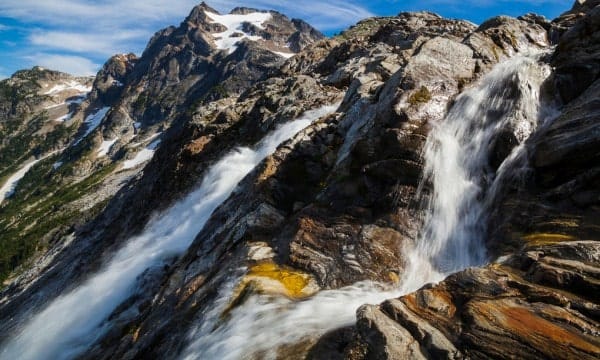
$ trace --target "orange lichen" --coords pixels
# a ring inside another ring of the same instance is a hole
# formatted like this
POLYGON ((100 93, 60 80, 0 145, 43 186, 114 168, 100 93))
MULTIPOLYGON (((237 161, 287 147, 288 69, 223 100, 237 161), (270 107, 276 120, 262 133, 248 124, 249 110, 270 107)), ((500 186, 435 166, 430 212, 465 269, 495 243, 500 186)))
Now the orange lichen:
POLYGON ((211 138, 207 136, 202 136, 196 139, 195 139, 185 146, 185 150, 189 152, 190 154, 194 155, 200 153, 204 148, 211 140, 211 138))
POLYGON ((400 278, 397 273, 391 271, 388 273, 388 277, 391 283, 395 284, 399 284, 400 282, 400 278))
MULTIPOLYGON (((521 341, 549 355, 554 351, 565 351, 574 348, 584 352, 600 355, 600 347, 590 342, 586 339, 540 316, 530 309, 510 301, 502 300, 496 301, 486 301, 474 302, 470 304, 471 309, 482 318, 486 319, 489 324, 493 327, 499 327, 508 331, 521 341)), ((564 311, 561 317, 565 318, 567 324, 571 316, 568 312, 564 311)))
POLYGON ((194 278, 190 281, 184 286, 183 291, 178 290, 177 294, 181 297, 178 302, 177 307, 181 306, 185 302, 203 285, 206 279, 205 276, 200 275, 194 278))
POLYGON ((134 342, 134 343, 138 340, 141 328, 142 327, 137 327, 135 331, 133 332, 132 337, 132 342, 134 342))

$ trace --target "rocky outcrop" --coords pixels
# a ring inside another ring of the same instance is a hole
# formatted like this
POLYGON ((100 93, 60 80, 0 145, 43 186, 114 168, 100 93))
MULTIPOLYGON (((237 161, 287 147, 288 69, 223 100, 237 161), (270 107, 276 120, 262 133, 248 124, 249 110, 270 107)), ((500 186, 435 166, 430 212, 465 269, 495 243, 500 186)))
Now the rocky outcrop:
POLYGON ((91 97, 91 103, 97 101, 108 106, 113 106, 121 96, 123 92, 127 78, 133 69, 138 59, 134 54, 120 54, 112 57, 105 63, 103 67, 98 73, 94 81, 91 97))
MULTIPOLYGON (((74 78, 66 74, 36 68, 18 73, 11 79, 4 81, 7 97, 0 102, 7 115, 2 117, 2 126, 9 132, 26 132, 21 135, 4 133, 5 155, 0 148, 0 161, 7 164, 1 168, 0 178, 17 170, 19 162, 57 150, 52 162, 44 162, 37 172, 38 179, 26 178, 10 209, 5 212, 7 217, 22 211, 28 200, 58 197, 65 202, 57 213, 61 227, 67 228, 79 222, 64 218, 67 207, 69 213, 105 205, 147 161, 141 161, 130 168, 124 165, 126 161, 133 162, 140 153, 154 149, 172 124, 177 124, 174 133, 181 134, 184 124, 199 106, 224 98, 234 98, 257 82, 271 75, 286 59, 279 53, 291 55, 324 36, 307 24, 298 20, 291 20, 277 12, 269 12, 269 20, 255 29, 241 29, 259 37, 261 41, 244 39, 231 54, 216 47, 214 35, 227 28, 207 15, 219 13, 203 3, 195 8, 179 27, 171 27, 157 32, 140 58, 132 54, 115 55, 106 62, 95 78, 74 78), (79 189, 64 198, 54 187, 75 184, 85 180, 85 189, 95 189, 96 194, 86 194, 79 189), (43 189, 38 185, 41 177, 46 179, 43 189)), ((5 266, 13 270, 30 256, 34 246, 28 246, 28 250, 5 266)), ((259 11, 251 9, 235 9, 231 15, 242 15, 259 11)), ((14 222, 6 220, 12 237, 17 231, 14 222)), ((123 228, 138 229, 133 224, 122 222, 123 228)), ((171 202, 171 198, 163 197, 161 203, 171 202)), ((81 216, 81 223, 88 221, 89 216, 81 216)), ((240 119, 236 114, 229 123, 240 119)), ((51 227, 43 232, 56 232, 51 227)), ((57 241, 65 232, 60 230, 57 241)), ((149 216, 145 211, 139 216, 149 216)))
MULTIPOLYGON (((556 87, 564 103, 568 103, 576 98, 595 81, 600 77, 600 26, 600 8, 591 6, 585 15, 578 13, 580 20, 578 21, 561 36, 558 42, 558 49, 553 60, 553 65, 556 66, 556 87)), ((577 12, 586 8, 578 9, 577 12)), ((589 0, 583 4, 589 3, 589 0)))
POLYGON ((451 276, 438 285, 425 287, 402 298, 389 300, 377 306, 367 305, 358 310, 357 332, 363 353, 350 353, 352 359, 395 359, 399 358, 422 359, 478 359, 482 358, 559 359, 575 358, 582 359, 594 359, 600 356, 600 342, 598 338, 598 306, 597 289, 599 280, 600 246, 597 241, 567 241, 553 245, 532 245, 499 263, 478 269, 470 269, 451 276))
MULTIPOLYGON (((468 42, 474 32, 481 31, 483 39, 495 27, 505 27, 516 33, 527 31, 528 35, 512 51, 543 47, 545 30, 524 21, 502 18, 480 31, 469 23, 443 19, 431 13, 404 14, 391 20, 367 22, 368 30, 355 29, 344 37, 320 42, 285 63, 277 76, 251 87, 226 109, 210 104, 199 108, 192 121, 181 130, 173 131, 168 145, 157 152, 156 162, 174 166, 148 166, 137 193, 127 195, 126 203, 146 202, 145 208, 162 201, 155 190, 184 188, 201 174, 214 149, 223 149, 229 136, 243 134, 245 141, 258 140, 273 124, 297 116, 303 109, 333 102, 345 91, 338 115, 327 117, 311 126, 269 158, 241 183, 239 189, 211 217, 186 254, 165 273, 156 297, 151 298, 153 292, 137 298, 114 314, 115 318, 125 317, 131 307, 142 306, 142 315, 120 323, 105 339, 86 354, 89 358, 155 356, 176 351, 192 317, 201 317, 210 306, 219 288, 235 272, 219 270, 248 266, 251 270, 256 262, 253 254, 262 253, 284 269, 268 275, 285 285, 285 271, 310 275, 317 287, 323 289, 336 288, 363 280, 375 280, 392 285, 399 281, 405 261, 399 249, 415 240, 421 225, 422 211, 415 199, 423 165, 420 154, 430 126, 444 117, 448 103, 484 71, 486 63, 477 54, 493 44, 492 39, 478 47, 468 42), (180 154, 177 161, 173 161, 173 154, 180 154)), ((252 292, 269 292, 276 296, 293 296, 260 283, 245 289, 233 303, 239 307, 252 292)), ((134 224, 144 224, 129 213, 114 217, 116 233, 127 233, 134 224)), ((489 65, 500 60, 491 57, 489 65)))
POLYGON ((499 259, 486 267, 469 269, 452 275, 437 285, 428 285, 409 295, 387 301, 377 306, 368 305, 358 310, 355 339, 346 346, 345 355, 354 359, 389 358, 499 358, 593 359, 600 355, 597 290, 600 262, 598 256, 600 229, 598 225, 600 198, 598 194, 598 105, 599 83, 593 70, 597 57, 596 31, 590 31, 598 18, 598 7, 591 6, 585 15, 578 14, 578 21, 562 35, 552 61, 557 65, 554 76, 554 86, 563 101, 558 114, 551 117, 525 143, 529 171, 505 182, 502 193, 493 206, 487 241, 490 256, 499 259), (585 81, 574 80, 578 64, 582 64, 585 81), (581 63, 569 54, 580 51, 584 59, 581 63))

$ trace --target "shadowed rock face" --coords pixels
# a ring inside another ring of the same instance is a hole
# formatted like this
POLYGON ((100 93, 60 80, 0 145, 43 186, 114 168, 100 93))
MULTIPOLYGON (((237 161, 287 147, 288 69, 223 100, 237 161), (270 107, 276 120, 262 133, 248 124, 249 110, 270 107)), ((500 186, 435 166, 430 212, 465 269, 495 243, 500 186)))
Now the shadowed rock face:
MULTIPOLYGON (((59 240, 45 266, 30 270, 0 294, 0 334, 8 334, 22 324, 26 315, 100 268, 129 237, 140 232, 155 213, 171 205, 195 187, 212 164, 237 146, 252 146, 278 125, 293 120, 308 110, 339 102, 337 110, 321 118, 260 163, 213 214, 185 254, 139 276, 139 288, 111 313, 109 331, 81 356, 88 358, 177 358, 186 346, 191 328, 213 307, 220 288, 234 277, 242 279, 221 320, 255 294, 304 300, 318 290, 335 289, 364 280, 378 281, 383 288, 397 286, 407 262, 403 249, 417 240, 424 216, 423 204, 432 184, 423 184, 422 200, 416 197, 423 172, 423 147, 432 128, 442 121, 459 94, 471 87, 495 65, 518 54, 549 48, 551 39, 559 45, 552 55, 542 59, 556 67, 552 82, 541 91, 559 94, 563 105, 553 122, 539 128, 525 143, 530 171, 518 181, 508 181, 491 210, 489 232, 485 239, 491 257, 505 256, 501 262, 455 274, 436 286, 430 285, 410 295, 358 309, 357 324, 328 334, 311 334, 300 342, 277 349, 280 358, 402 359, 407 358, 597 358, 598 353, 598 256, 599 180, 597 38, 598 9, 592 1, 576 3, 572 10, 551 22, 531 14, 520 18, 496 17, 477 26, 465 21, 445 19, 428 12, 402 13, 395 17, 366 19, 335 38, 327 39, 306 23, 271 11, 269 20, 259 26, 246 22, 238 30, 261 40, 242 40, 232 52, 217 49, 215 35, 228 29, 209 17, 218 12, 202 3, 178 26, 157 31, 140 58, 120 54, 110 59, 96 77, 86 112, 105 106, 113 108, 90 138, 90 144, 120 137, 106 159, 89 159, 78 171, 93 174, 98 166, 131 158, 137 150, 132 144, 160 132, 161 145, 143 171, 128 172, 97 218, 76 226, 74 239, 64 251, 59 240), (276 52, 298 53, 287 61, 276 52)), ((507 127, 490 144, 489 167, 495 171, 523 138, 516 128, 507 127)), ((231 15, 255 14, 255 9, 235 8, 231 15)), ((76 159, 79 148, 67 154, 76 159)), ((518 98, 518 88, 507 92, 518 98)))

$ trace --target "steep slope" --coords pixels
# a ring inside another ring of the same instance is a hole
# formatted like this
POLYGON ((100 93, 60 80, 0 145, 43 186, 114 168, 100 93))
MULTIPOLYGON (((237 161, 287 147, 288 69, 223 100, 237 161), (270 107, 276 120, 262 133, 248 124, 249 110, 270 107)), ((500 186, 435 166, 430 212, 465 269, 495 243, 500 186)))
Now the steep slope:
POLYGON ((0 150, 0 160, 4 163, 0 177, 8 179, 1 190, 8 193, 16 187, 14 197, 3 206, 0 222, 4 228, 1 241, 8 252, 2 262, 2 280, 33 254, 42 255, 50 244, 57 242, 98 213, 121 188, 151 159, 165 132, 173 123, 187 121, 193 108, 220 98, 235 96, 277 68, 285 59, 322 36, 318 31, 300 20, 291 20, 277 12, 266 12, 245 8, 234 9, 230 15, 221 15, 203 3, 193 10, 180 26, 165 29, 154 35, 140 59, 132 54, 115 56, 108 60, 91 85, 92 79, 75 79, 70 76, 40 69, 18 73, 11 79, 4 82, 6 98, 3 103, 5 126, 4 146, 0 150), (216 20, 221 20, 231 27, 232 34, 226 39, 236 51, 219 48, 218 43, 225 35, 220 33, 227 27, 216 20), (50 154, 52 158, 35 164, 26 159, 34 155, 39 159, 50 154), (258 15, 260 22, 248 22, 258 15), (23 181, 17 184, 16 179, 24 176, 23 181), (250 35, 244 39, 237 33, 250 35), (20 214, 20 220, 15 221, 16 214, 20 214), (233 16, 235 23, 227 22, 233 16))
MULTIPOLYGON (((191 323, 202 324, 210 313, 224 308, 219 303, 253 303, 256 291, 270 293, 272 288, 261 283, 266 277, 260 277, 238 295, 219 297, 225 288, 240 281, 236 272, 224 272, 217 269, 249 267, 266 259, 291 266, 296 270, 273 269, 271 276, 288 271, 298 271, 320 288, 335 288, 366 279, 384 281, 391 285, 398 280, 403 259, 399 251, 404 243, 414 241, 418 233, 419 219, 418 207, 412 200, 415 196, 422 165, 419 155, 427 133, 427 121, 439 121, 444 116, 446 103, 474 78, 479 77, 475 70, 488 68, 501 58, 476 56, 471 47, 460 42, 478 38, 483 39, 478 51, 510 55, 511 51, 544 45, 544 29, 523 21, 504 18, 477 31, 470 23, 445 20, 433 14, 403 14, 396 19, 374 20, 381 23, 370 36, 348 34, 350 40, 339 39, 318 44, 285 63, 283 75, 303 78, 299 92, 312 94, 309 79, 293 70, 299 68, 306 74, 321 73, 318 81, 347 91, 340 109, 342 116, 312 126, 293 148, 280 150, 242 183, 241 188, 215 212, 183 259, 167 270, 162 289, 136 295, 135 299, 113 313, 115 330, 85 356, 111 357, 162 356, 180 353, 191 323), (503 51, 486 36, 502 31, 520 34, 518 43, 499 43, 508 50, 503 51), (139 317, 128 320, 132 308, 143 309, 139 317), (460 61, 447 58, 448 51, 438 49, 452 49, 460 61), (453 66, 463 60, 464 67, 453 66), (252 257, 256 252, 268 255, 252 257), (149 298, 158 290, 159 297, 149 298), (119 343, 114 336, 124 336, 119 343)), ((279 114, 273 112, 299 95, 281 96, 287 92, 279 87, 286 81, 272 79, 257 87, 254 93, 261 96, 251 114, 253 121, 279 114)), ((301 354, 317 339, 305 342, 307 334, 317 335, 319 328, 308 330, 299 325, 300 338, 281 338, 282 342, 249 343, 237 351, 280 351, 278 347, 290 341, 301 354)), ((173 153, 188 153, 190 148, 202 149, 216 138, 185 130, 185 139, 173 153)), ((233 348, 223 347, 214 351, 196 344, 184 352, 197 357, 207 351, 214 356, 223 356, 233 348)), ((174 174, 168 174, 160 188, 173 188, 173 180, 189 178, 185 164, 174 174)), ((334 327, 353 317, 354 309, 350 308, 325 327, 334 327)), ((273 295, 283 301, 284 308, 290 306, 281 295, 273 295)), ((228 341, 226 331, 218 342, 228 341)), ((252 90, 241 96, 241 101, 252 94, 252 90)), ((241 313, 248 312, 251 308, 240 307, 241 313)), ((156 192, 148 189, 146 197, 156 192)), ((292 90, 297 85, 288 81, 292 90)), ((267 327, 253 330, 263 332, 267 327)))
MULTIPOLYGON (((578 1, 572 10, 553 22, 534 15, 492 18, 479 26, 429 13, 402 13, 395 17, 366 19, 333 39, 326 39, 299 19, 290 21, 278 13, 239 8, 224 16, 202 3, 178 26, 162 30, 153 37, 141 57, 121 54, 110 59, 96 78, 84 111, 88 119, 61 158, 72 179, 83 178, 91 197, 103 200, 97 217, 81 219, 72 236, 59 235, 48 253, 0 293, 0 358, 57 356, 107 359, 166 358, 410 358, 597 357, 597 300, 593 291, 597 285, 597 184, 598 12, 597 1, 578 1), (453 274, 437 285, 423 285, 469 266, 482 266, 453 274), (497 262, 485 267, 485 262, 501 256, 497 262)), ((71 204, 82 204, 80 195, 71 204)))
POLYGON ((39 162, 44 162, 51 167, 56 155, 62 151, 76 134, 78 122, 78 112, 91 89, 93 78, 78 78, 65 74, 36 67, 31 70, 19 71, 10 78, 1 82, 0 107, 0 179, 0 245, 0 280, 4 281, 7 275, 42 246, 45 246, 52 236, 51 230, 60 226, 60 219, 49 217, 41 209, 44 205, 36 206, 34 199, 23 200, 23 194, 40 184, 39 173, 33 176, 29 170, 39 162))

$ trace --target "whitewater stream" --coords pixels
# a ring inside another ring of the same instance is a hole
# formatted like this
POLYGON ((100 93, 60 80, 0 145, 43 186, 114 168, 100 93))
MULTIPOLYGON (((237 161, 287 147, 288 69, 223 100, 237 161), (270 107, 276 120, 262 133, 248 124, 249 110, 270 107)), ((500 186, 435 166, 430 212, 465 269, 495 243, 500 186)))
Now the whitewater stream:
MULTIPOLYGON (((413 291, 428 283, 440 281, 451 273, 488 262, 484 245, 481 240, 486 230, 486 204, 491 203, 494 196, 496 173, 489 165, 490 143, 503 129, 510 128, 522 142, 536 127, 543 110, 540 105, 539 90, 543 82, 550 74, 549 67, 538 63, 538 55, 516 57, 498 65, 473 88, 460 95, 444 120, 435 126, 429 136, 424 149, 425 168, 420 187, 420 193, 429 185, 432 189, 427 197, 427 213, 418 242, 403 250, 408 263, 398 288, 387 289, 379 283, 363 282, 342 289, 322 291, 307 300, 298 301, 261 295, 253 295, 242 305, 231 311, 229 321, 219 325, 220 315, 229 304, 236 280, 224 285, 212 309, 189 334, 190 343, 182 355, 184 359, 215 359, 230 360, 252 358, 252 354, 259 354, 259 358, 276 358, 278 348, 339 328, 353 324, 356 320, 356 309, 363 304, 375 304, 413 291)), ((499 169, 511 168, 507 163, 513 161, 524 147, 518 146, 499 169)))
POLYGON ((41 311, 33 316, 21 331, 3 346, 0 359, 71 359, 85 351, 110 328, 109 315, 134 292, 138 277, 149 268, 162 266, 166 260, 183 253, 202 229, 212 213, 232 192, 243 178, 266 157, 274 152, 279 145, 321 117, 335 111, 335 105, 308 111, 298 119, 282 125, 268 135, 254 148, 243 147, 235 149, 210 167, 198 188, 167 210, 153 218, 142 233, 130 239, 98 273, 94 274, 72 291, 53 300, 41 311))
MULTIPOLYGON (((524 147, 518 145, 497 171, 489 166, 490 146, 496 136, 508 128, 523 142, 536 127, 544 109, 540 105, 539 89, 550 73, 549 67, 538 63, 538 56, 516 56, 498 65, 472 88, 459 96, 445 118, 430 133, 424 149, 425 168, 419 191, 427 209, 420 237, 403 251, 407 263, 399 287, 393 288, 370 282, 362 282, 342 289, 322 291, 307 300, 295 301, 282 297, 254 295, 232 310, 227 321, 222 321, 221 314, 227 307, 239 279, 233 279, 223 284, 219 294, 210 309, 190 332, 187 345, 180 357, 187 359, 244 359, 258 353, 261 358, 274 358, 278 348, 355 323, 356 309, 367 302, 373 304, 414 291, 427 283, 440 281, 449 274, 488 261, 482 238, 486 230, 487 206, 495 196, 499 172, 510 167, 507 163, 515 161, 524 147)), ((104 335, 110 324, 107 320, 113 310, 131 295, 137 284, 138 277, 149 268, 163 265, 167 258, 182 254, 201 230, 213 211, 229 196, 239 182, 263 159, 274 151, 278 145, 323 115, 334 111, 336 107, 326 107, 307 113, 301 118, 280 127, 265 137, 254 149, 240 148, 228 154, 210 168, 198 189, 152 220, 144 231, 127 242, 100 271, 72 291, 55 299, 31 319, 20 332, 6 344, 0 359, 70 359, 80 354, 104 335)))

